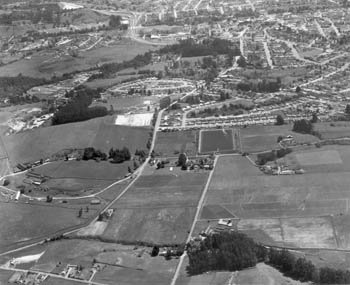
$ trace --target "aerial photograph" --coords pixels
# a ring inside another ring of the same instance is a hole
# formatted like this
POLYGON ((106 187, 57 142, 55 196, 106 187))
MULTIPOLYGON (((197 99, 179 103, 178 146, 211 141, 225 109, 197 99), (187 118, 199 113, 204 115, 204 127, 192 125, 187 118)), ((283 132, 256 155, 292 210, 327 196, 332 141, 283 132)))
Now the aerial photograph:
POLYGON ((66 0, 0 0, 0 284, 57 285, 272 285, 350 284, 350 0, 66 0))

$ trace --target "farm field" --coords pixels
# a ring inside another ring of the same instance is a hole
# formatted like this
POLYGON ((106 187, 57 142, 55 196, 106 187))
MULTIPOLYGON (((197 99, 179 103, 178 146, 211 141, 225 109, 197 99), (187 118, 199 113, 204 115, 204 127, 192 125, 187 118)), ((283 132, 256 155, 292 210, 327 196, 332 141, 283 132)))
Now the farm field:
POLYGON ((44 202, 36 203, 32 202, 27 204, 21 198, 19 203, 8 202, 10 203, 0 202, 1 206, 0 211, 1 215, 0 224, 1 228, 0 237, 0 249, 2 252, 16 245, 16 243, 20 243, 35 238, 53 235, 58 231, 67 228, 76 226, 85 222, 93 215, 96 213, 96 208, 90 206, 89 213, 83 213, 82 218, 78 218, 78 212, 82 205, 80 204, 48 204, 44 202))
POLYGON ((345 122, 333 122, 332 124, 328 122, 320 123, 316 123, 314 128, 317 131, 321 134, 323 140, 324 139, 332 139, 346 137, 350 137, 350 122, 349 122, 343 121, 345 122))
POLYGON ((21 162, 32 162, 44 158, 50 157, 54 154, 64 149, 73 148, 83 148, 91 146, 107 153, 111 147, 120 148, 127 146, 132 154, 137 149, 146 149, 146 145, 149 134, 148 128, 138 128, 123 126, 117 126, 112 124, 114 117, 106 117, 94 119, 82 122, 67 124, 36 129, 30 132, 24 132, 8 136, 4 136, 3 140, 8 151, 11 155, 10 160, 13 166, 21 162))
POLYGON ((0 67, 0 76, 16 76, 20 73, 25 76, 50 78, 55 74, 56 76, 79 70, 84 70, 95 66, 99 64, 114 62, 121 62, 125 60, 130 60, 139 54, 142 54, 150 50, 155 50, 156 48, 152 46, 133 42, 130 40, 122 40, 119 44, 108 47, 103 47, 80 53, 79 57, 64 56, 53 62, 44 62, 52 58, 52 54, 40 52, 32 56, 31 60, 22 59, 16 62, 0 67))
POLYGON ((350 223, 341 223, 349 218, 348 206, 350 195, 348 188, 350 181, 350 155, 348 146, 326 146, 321 148, 313 148, 309 147, 289 154, 284 159, 286 165, 302 167, 307 173, 300 175, 265 175, 245 157, 232 155, 220 157, 213 174, 201 213, 200 223, 204 223, 200 227, 205 228, 205 221, 217 220, 221 218, 227 218, 234 219, 234 227, 248 234, 257 240, 270 244, 306 248, 349 248, 349 241, 350 223))
POLYGON ((197 148, 198 132, 191 130, 185 130, 187 131, 167 132, 157 132, 155 147, 155 151, 159 156, 166 157, 178 156, 179 153, 185 152, 189 156, 197 154, 197 148))
POLYGON ((200 137, 199 142, 200 140, 199 152, 202 153, 206 153, 220 151, 218 152, 232 151, 236 148, 236 144, 234 136, 234 133, 232 129, 219 129, 221 130, 216 130, 200 131, 200 137))
POLYGON ((320 140, 318 138, 311 135, 307 135, 292 132, 292 125, 284 125, 280 126, 250 126, 246 128, 241 129, 240 133, 241 135, 242 147, 243 151, 248 152, 257 152, 279 148, 277 141, 278 136, 283 136, 292 135, 295 139, 297 143, 303 143, 316 142, 320 140))
MULTIPOLYGON (((35 254, 44 252, 44 255, 34 264, 29 264, 30 268, 53 273, 59 273, 64 269, 67 264, 76 264, 81 265, 87 269, 91 269, 94 261, 100 264, 100 268, 91 281, 114 285, 115 284, 169 284, 177 264, 178 260, 174 259, 167 261, 162 256, 154 257, 149 256, 152 248, 141 246, 137 247, 112 243, 105 243, 97 241, 87 240, 71 239, 57 241, 46 244, 33 247, 29 249, 14 253, 0 258, 2 264, 11 259, 11 258, 35 254)), ((52 284, 50 281, 42 284, 52 284)))
POLYGON ((109 224, 102 237, 109 240, 121 241, 125 240, 132 241, 139 241, 158 244, 179 244, 184 242, 188 234, 196 209, 197 204, 205 184, 208 176, 208 172, 197 173, 177 172, 173 174, 169 173, 166 174, 164 169, 161 175, 156 173, 141 176, 131 188, 112 207, 115 211, 109 224))

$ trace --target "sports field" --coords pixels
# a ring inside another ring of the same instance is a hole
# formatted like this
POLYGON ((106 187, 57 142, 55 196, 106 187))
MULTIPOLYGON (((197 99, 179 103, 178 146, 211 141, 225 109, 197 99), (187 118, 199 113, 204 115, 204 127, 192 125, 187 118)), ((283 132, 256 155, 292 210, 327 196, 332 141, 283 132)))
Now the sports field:
POLYGON ((183 243, 186 239, 192 223, 196 209, 197 204, 205 184, 208 176, 208 172, 198 173, 191 173, 180 171, 171 172, 168 170, 164 169, 160 174, 156 172, 150 175, 145 175, 141 176, 125 195, 112 206, 115 210, 112 219, 102 237, 109 240, 122 241, 139 241, 160 244, 176 244, 183 243))
POLYGON ((341 217, 349 217, 348 209, 350 194, 348 187, 350 183, 350 146, 327 146, 320 148, 307 148, 292 153, 285 158, 285 164, 302 167, 307 173, 300 175, 265 175, 246 158, 241 156, 230 156, 220 157, 215 169, 201 214, 201 221, 212 220, 217 220, 221 218, 230 218, 235 220, 238 229, 265 243, 306 248, 350 248, 348 237, 350 233, 350 224, 340 222, 341 217))
POLYGON ((145 128, 141 128, 124 126, 116 126, 113 121, 115 117, 103 117, 81 122, 41 128, 29 132, 25 132, 2 137, 10 157, 11 162, 14 167, 18 163, 37 161, 42 158, 47 158, 64 149, 75 148, 83 148, 91 146, 104 152, 108 152, 110 148, 120 148, 127 146, 132 154, 137 149, 146 149, 146 145, 149 135, 149 129, 145 128))
POLYGON ((184 152, 188 155, 195 155, 197 152, 197 148, 198 132, 193 130, 185 130, 187 131, 165 132, 157 132, 156 142, 154 151, 160 156, 165 157, 178 156, 178 154, 184 152))
POLYGON ((221 129, 219 130, 212 130, 200 131, 199 144, 199 152, 202 153, 216 152, 216 151, 220 152, 221 151, 225 152, 226 151, 232 151, 236 148, 235 145, 234 133, 232 129, 221 129))

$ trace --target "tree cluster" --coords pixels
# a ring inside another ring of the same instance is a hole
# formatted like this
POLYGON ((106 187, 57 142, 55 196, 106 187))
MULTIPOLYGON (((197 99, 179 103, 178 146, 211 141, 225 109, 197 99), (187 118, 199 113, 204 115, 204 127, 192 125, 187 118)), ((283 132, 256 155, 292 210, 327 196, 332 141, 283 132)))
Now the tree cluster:
POLYGON ((304 119, 300 119, 302 120, 295 121, 293 125, 293 131, 296 132, 304 134, 314 134, 313 126, 312 122, 304 119))
POLYGON ((87 147, 86 149, 85 147, 82 158, 84 160, 90 160, 92 159, 97 161, 102 160, 106 161, 107 160, 107 156, 106 153, 103 152, 92 147, 87 147))
POLYGON ((126 147, 121 148, 123 149, 117 149, 119 148, 113 149, 112 147, 109 151, 109 158, 112 159, 112 162, 117 163, 121 163, 125 161, 127 161, 131 159, 131 155, 129 149, 126 147))
POLYGON ((264 81, 260 81, 257 83, 249 81, 243 81, 238 83, 237 85, 237 89, 239 90, 246 91, 250 91, 262 93, 268 93, 277 92, 279 91, 281 87, 281 83, 279 80, 275 81, 270 81, 262 80, 264 81))
POLYGON ((335 269, 327 267, 317 268, 309 261, 304 258, 296 258, 292 253, 285 249, 267 248, 255 242, 244 234, 231 231, 225 231, 208 236, 198 244, 198 242, 190 242, 187 246, 187 252, 189 259, 189 263, 187 270, 190 275, 195 275, 210 271, 235 271, 254 266, 259 262, 264 262, 274 267, 284 274, 296 280, 303 282, 313 282, 317 284, 350 284, 350 271, 346 270, 335 269))
POLYGON ((280 148, 282 149, 274 150, 267 152, 260 153, 257 155, 257 159, 256 164, 259 165, 264 165, 268 162, 270 161, 274 161, 279 158, 281 158, 288 154, 292 152, 292 149, 288 148, 280 148))
POLYGON ((55 112, 52 120, 52 124, 56 125, 87 120, 98 117, 106 116, 109 113, 106 107, 102 106, 88 107, 92 102, 93 98, 98 98, 100 94, 96 91, 85 87, 83 88, 78 88, 66 94, 66 98, 72 98, 69 103, 61 107, 55 112))
POLYGON ((170 53, 180 54, 184 57, 207 56, 212 55, 225 54, 231 56, 236 56, 240 55, 240 51, 238 46, 233 45, 231 41, 217 38, 212 39, 208 39, 201 42, 197 43, 192 39, 183 40, 176 44, 162 48, 160 51, 161 54, 165 54, 170 53))
POLYGON ((255 266, 258 261, 261 260, 261 252, 263 252, 263 248, 255 243, 252 239, 241 233, 233 232, 221 232, 223 233, 210 235, 199 244, 199 245, 191 243, 187 244, 187 252, 189 259, 189 263, 187 270, 190 275, 195 275, 214 270, 231 271, 241 270, 250 267, 255 266))

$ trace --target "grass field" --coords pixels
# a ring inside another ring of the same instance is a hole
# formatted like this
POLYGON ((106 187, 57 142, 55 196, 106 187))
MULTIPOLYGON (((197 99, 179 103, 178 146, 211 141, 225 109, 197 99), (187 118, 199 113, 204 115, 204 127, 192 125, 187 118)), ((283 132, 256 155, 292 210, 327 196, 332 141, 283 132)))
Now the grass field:
POLYGON ((218 151, 233 151, 235 148, 236 143, 235 145, 234 133, 232 129, 219 129, 221 130, 216 130, 200 131, 200 137, 199 142, 200 140, 199 152, 202 153, 208 153, 218 151))
POLYGON ((99 64, 114 62, 120 62, 132 59, 138 54, 142 54, 150 50, 157 49, 152 46, 134 42, 126 39, 114 46, 97 48, 86 52, 82 52, 78 57, 64 56, 51 63, 45 61, 53 57, 52 54, 45 52, 40 52, 36 54, 29 60, 23 59, 13 63, 0 67, 0 76, 16 76, 20 73, 26 76, 51 78, 55 74, 56 76, 78 70, 82 70, 94 67, 99 64))
POLYGON ((348 207, 350 195, 348 188, 350 181, 350 155, 348 146, 329 146, 320 148, 308 148, 293 152, 285 158, 285 164, 294 166, 298 165, 307 172, 302 175, 287 175, 273 176, 264 174, 243 156, 227 156, 219 158, 211 181, 204 205, 201 212, 201 221, 224 218, 238 219, 237 228, 247 233, 258 240, 271 244, 284 245, 307 248, 349 248, 349 242, 350 224, 342 225, 340 221, 341 217, 349 217, 348 207))
POLYGON ((32 204, 33 202, 26 204, 22 202, 15 203, 11 202, 8 203, 0 202, 1 205, 0 210, 1 215, 0 222, 1 229, 0 236, 0 250, 4 251, 16 243, 52 234, 62 229, 78 225, 85 222, 87 218, 96 212, 93 207, 90 207, 89 213, 84 213, 82 218, 77 218, 78 212, 82 205, 76 204, 49 204, 44 202, 32 204))
POLYGON ((327 122, 321 123, 316 123, 314 127, 321 135, 323 140, 324 139, 330 139, 346 137, 350 137, 350 122, 349 122, 343 121, 345 122, 335 122, 331 123, 327 122))
POLYGON ((277 142, 278 136, 283 136, 292 135, 295 139, 297 143, 303 143, 316 142, 320 140, 318 138, 310 135, 305 135, 297 133, 291 131, 292 129, 292 125, 284 125, 280 126, 252 126, 245 128, 241 129, 241 135, 242 147, 243 151, 250 152, 257 152, 280 148, 277 142))
POLYGON ((191 130, 185 130, 187 131, 167 132, 158 132, 156 138, 155 151, 159 156, 165 157, 178 156, 179 153, 186 152, 187 155, 195 155, 197 152, 197 144, 198 132, 191 130))
POLYGON ((159 244, 168 244, 181 243, 185 241, 195 213, 196 207, 208 175, 206 172, 200 173, 195 173, 179 172, 165 174, 166 170, 163 170, 162 174, 153 173, 153 174, 141 176, 125 195, 112 206, 115 210, 112 219, 103 235, 104 238, 118 241, 140 241, 159 244))
POLYGON ((114 117, 104 117, 82 122, 61 125, 42 128, 37 129, 30 132, 24 132, 4 137, 3 139, 8 152, 11 156, 10 159, 13 166, 20 162, 27 162, 36 161, 42 158, 50 157, 59 151, 69 148, 84 148, 90 146, 94 147, 107 153, 111 147, 120 148, 127 146, 132 154, 137 149, 146 149, 146 144, 149 134, 149 129, 145 128, 140 128, 120 126, 116 126, 112 124, 114 117))

